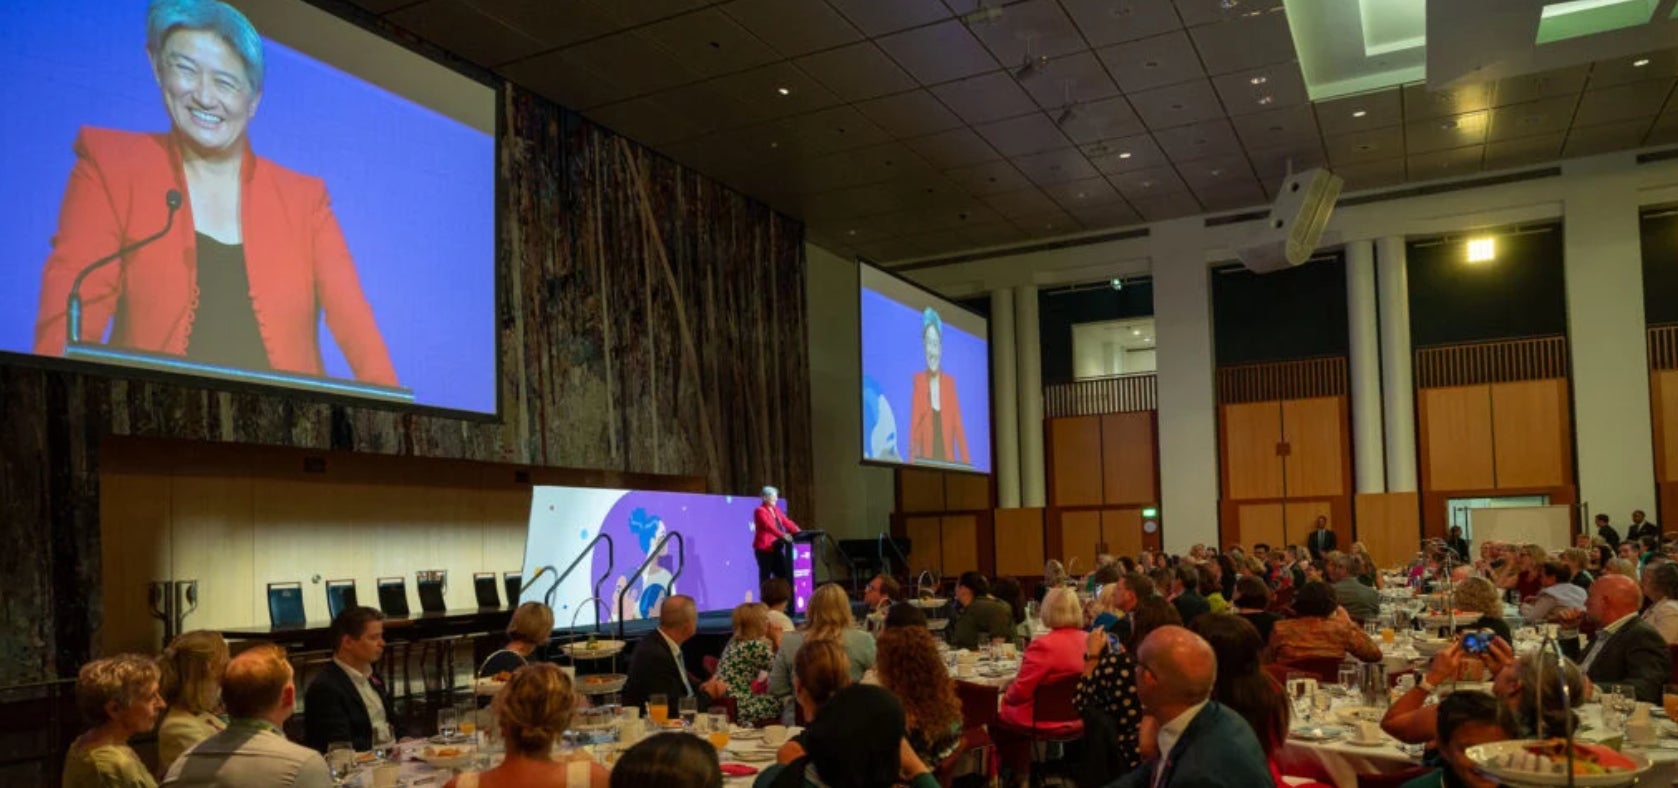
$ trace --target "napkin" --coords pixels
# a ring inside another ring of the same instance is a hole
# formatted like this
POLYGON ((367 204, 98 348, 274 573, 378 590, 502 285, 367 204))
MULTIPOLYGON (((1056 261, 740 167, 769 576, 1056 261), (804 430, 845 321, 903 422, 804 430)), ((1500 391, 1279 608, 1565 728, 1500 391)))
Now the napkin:
POLYGON ((738 763, 722 763, 720 766, 721 771, 724 775, 733 777, 750 776, 758 773, 759 769, 749 765, 738 763))

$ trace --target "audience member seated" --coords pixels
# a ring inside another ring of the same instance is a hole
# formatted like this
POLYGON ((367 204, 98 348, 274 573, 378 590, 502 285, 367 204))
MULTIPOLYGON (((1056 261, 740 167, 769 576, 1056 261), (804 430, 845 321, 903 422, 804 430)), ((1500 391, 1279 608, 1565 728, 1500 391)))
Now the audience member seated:
MULTIPOLYGON (((1599 627, 1581 662, 1581 666, 1593 683, 1625 683, 1634 685, 1637 701, 1661 704, 1663 685, 1669 680, 1671 664, 1667 643, 1658 630, 1638 616, 1642 594, 1636 582, 1627 577, 1615 575, 1601 578, 1594 582, 1588 594, 1585 616, 1599 627)), ((1564 625, 1577 620, 1579 611, 1570 611, 1568 617, 1561 619, 1564 625)))
POLYGON ((1223 594, 1221 588, 1221 582, 1215 569, 1217 562, 1208 562, 1198 567, 1200 595, 1206 599, 1209 612, 1216 614, 1226 613, 1228 609, 1228 600, 1223 594))
POLYGON ((1217 672, 1217 658, 1207 642, 1185 628, 1170 626, 1153 631, 1138 649, 1138 691, 1145 712, 1158 724, 1147 726, 1143 750, 1158 753, 1115 783, 1116 788, 1268 788, 1275 786, 1263 748, 1251 726, 1232 709, 1211 698, 1217 672))
POLYGON ((1455 610, 1479 613, 1480 617, 1476 622, 1459 626, 1459 631, 1484 628, 1489 629, 1506 642, 1513 642, 1511 630, 1504 618, 1504 603, 1500 593, 1490 580, 1482 577, 1469 577, 1454 586, 1455 610))
POLYGON ((1045 563, 1043 578, 1043 583, 1037 588, 1034 598, 1040 604, 1049 589, 1066 585, 1070 582, 1067 571, 1060 561, 1051 559, 1045 563))
POLYGON ((678 717, 679 703, 682 698, 694 697, 699 699, 702 708, 708 707, 712 691, 720 691, 716 684, 702 690, 702 683, 689 674, 683 659, 681 646, 697 632, 697 610, 693 598, 685 595, 671 595, 661 602, 656 639, 651 635, 644 637, 634 648, 621 697, 624 706, 643 707, 652 695, 665 695, 671 720, 678 717))
POLYGON ((1611 574, 1633 579, 1634 581, 1638 579, 1638 568, 1635 560, 1621 557, 1617 557, 1608 561, 1602 574, 1611 574))
POLYGON ((1087 639, 1081 603, 1073 589, 1053 589, 1045 598, 1039 616, 1049 632, 1034 639, 1024 653, 1018 674, 1003 693, 997 724, 991 731, 1004 767, 1017 776, 1024 775, 1029 771, 1030 755, 1029 737, 1032 730, 1054 736, 1075 736, 1083 729, 1081 720, 1057 721, 1039 720, 1035 704, 1037 691, 1043 686, 1065 681, 1076 681, 1082 673, 1087 639))
POLYGON ((1097 554, 1095 568, 1084 578, 1082 590, 1085 594, 1092 595, 1105 583, 1112 582, 1120 571, 1114 556, 1106 553, 1097 554))
POLYGON ((134 654, 124 654, 87 663, 79 671, 75 688, 76 708, 93 727, 74 741, 67 752, 61 779, 62 788, 155 788, 157 782, 128 743, 130 737, 152 731, 165 705, 158 693, 160 672, 154 659, 134 654))
MULTIPOLYGON (((1558 666, 1554 654, 1534 655, 1517 658, 1508 642, 1497 638, 1488 651, 1476 657, 1493 677, 1493 693, 1506 707, 1513 728, 1522 736, 1535 735, 1539 713, 1543 713, 1547 732, 1560 730, 1567 724, 1570 711, 1564 711, 1557 680, 1558 666)), ((1441 735, 1439 714, 1440 706, 1426 703, 1437 687, 1465 676, 1471 658, 1459 642, 1438 653, 1417 684, 1398 698, 1388 710, 1382 721, 1382 729, 1401 742, 1420 744, 1438 741, 1441 735)), ((1584 702, 1585 688, 1578 666, 1565 658, 1559 665, 1565 676, 1573 708, 1584 702)))
POLYGON ((963 726, 962 707, 951 678, 930 632, 924 628, 907 627, 883 631, 878 639, 878 659, 876 670, 880 686, 891 692, 903 704, 907 728, 907 739, 917 755, 924 762, 935 767, 953 754, 960 745, 963 726))
POLYGON ((1646 570, 1642 577, 1642 590, 1649 601, 1649 606, 1642 614, 1642 619, 1659 632, 1669 645, 1678 643, 1678 564, 1667 562, 1646 570))
POLYGON ((1131 629, 1130 618, 1141 599, 1156 595, 1153 583, 1145 574, 1134 572, 1122 576, 1115 583, 1103 587, 1100 602, 1101 611, 1092 622, 1092 628, 1106 630, 1121 641, 1127 640, 1131 629))
POLYGON ((1007 636, 1009 641, 1022 646, 1032 635, 1030 627, 1027 623, 1023 589, 1016 579, 1009 577, 1000 577, 992 584, 991 595, 1001 602, 1009 606, 1012 626, 1007 636))
MULTIPOLYGON (((500 764, 482 773, 464 772, 454 778, 444 788, 520 788, 524 786, 542 786, 548 788, 604 788, 608 785, 608 773, 603 767, 586 757, 555 761, 554 750, 570 723, 577 697, 570 677, 553 663, 536 662, 516 670, 505 686, 497 693, 491 707, 505 747, 505 757, 500 764)), ((616 768, 624 768, 630 759, 626 752, 616 768)))
POLYGON ((1087 637, 1081 678, 1074 699, 1075 707, 1086 714, 1093 710, 1105 714, 1117 734, 1113 756, 1106 761, 1116 764, 1125 772, 1141 763, 1138 736, 1142 715, 1141 703, 1137 694, 1135 653, 1141 642, 1153 631, 1163 626, 1181 626, 1181 620, 1174 607, 1162 598, 1151 595, 1140 600, 1130 618, 1131 628, 1127 638, 1117 643, 1105 630, 1096 629, 1087 637))
POLYGON ((1261 645, 1268 643, 1275 622, 1281 619, 1280 615, 1269 611, 1272 598, 1270 589, 1265 582, 1257 577, 1249 576, 1240 579, 1237 583, 1236 593, 1232 605, 1235 614, 1253 625, 1260 637, 1261 645))
POLYGON ((508 675, 526 665, 537 648, 547 644, 552 634, 554 623, 553 612, 547 605, 535 602, 524 602, 516 608, 506 629, 509 641, 506 647, 493 653, 484 660, 477 673, 477 678, 494 678, 504 673, 508 675))
POLYGON ((867 670, 875 665, 876 647, 874 638, 862 630, 854 628, 849 598, 839 585, 828 583, 816 589, 806 610, 806 627, 804 631, 785 635, 772 664, 769 681, 770 694, 782 700, 793 695, 792 681, 797 653, 801 646, 819 640, 826 640, 838 644, 847 655, 851 682, 859 681, 867 670))
POLYGON ((1349 553, 1332 553, 1327 564, 1327 572, 1339 606, 1347 612, 1353 620, 1359 622, 1377 620, 1380 613, 1378 592, 1373 588, 1360 582, 1357 576, 1361 563, 1358 557, 1349 553))
POLYGON ((643 739, 623 753, 611 772, 609 788, 644 788, 648 786, 663 788, 723 788, 724 782, 716 749, 699 737, 677 733, 662 733, 643 739))
POLYGON ((1200 615, 1211 612, 1210 602, 1199 592, 1200 578, 1199 568, 1183 563, 1175 569, 1171 581, 1170 601, 1176 609, 1184 622, 1190 622, 1200 615))
POLYGON ((1515 738, 1515 732, 1508 729, 1506 716, 1501 714, 1498 701, 1485 693, 1464 691, 1452 693, 1438 703, 1439 755, 1445 765, 1434 772, 1406 782, 1401 788, 1497 788, 1498 782, 1481 774, 1465 753, 1471 747, 1515 738))
POLYGON ((907 741, 904 708, 890 692, 878 687, 859 685, 840 690, 828 703, 823 713, 811 721, 803 737, 807 751, 791 763, 778 763, 765 769, 754 782, 754 788, 779 788, 788 784, 800 788, 884 788, 905 783, 911 788, 938 788, 939 784, 928 765, 917 756, 907 741), (783 777, 787 772, 798 777, 783 777))
POLYGON ((327 788, 334 785, 328 765, 320 753, 288 740, 281 729, 293 712, 297 701, 292 668, 283 649, 270 643, 248 647, 226 665, 221 684, 221 696, 230 719, 225 729, 195 745, 171 764, 161 785, 173 788, 327 788))
POLYGON ((224 730, 226 726, 220 715, 222 674, 231 658, 227 643, 218 632, 198 630, 178 635, 165 650, 159 662, 161 694, 168 706, 157 733, 158 768, 163 773, 185 751, 197 743, 224 730))
POLYGON ((1522 620, 1534 624, 1553 621, 1566 610, 1584 610, 1588 591, 1570 582, 1573 574, 1566 564, 1553 561, 1544 564, 1542 570, 1543 586, 1535 597, 1521 604, 1519 609, 1522 620))
POLYGON ((1543 586, 1542 567, 1548 559, 1548 552, 1542 547, 1535 544, 1527 544, 1519 547, 1512 565, 1506 564, 1501 579, 1496 583, 1500 588, 1516 590, 1521 603, 1537 595, 1543 586))
POLYGON ((1290 704, 1285 688, 1262 668, 1261 657, 1264 643, 1255 627, 1244 619, 1234 616, 1204 616, 1193 623, 1190 629, 1208 643, 1216 658, 1217 669, 1212 698, 1248 722, 1259 742, 1274 780, 1281 785, 1281 774, 1275 756, 1286 740, 1290 723, 1290 704))
POLYGON ((376 730, 396 739, 392 699, 383 680, 372 669, 384 651, 384 615, 376 609, 360 606, 344 609, 332 623, 331 632, 335 646, 334 656, 310 683, 305 694, 305 740, 309 747, 324 753, 332 742, 349 741, 357 751, 371 750, 376 730))
POLYGON ((796 631, 796 626, 786 612, 792 597, 792 587, 786 579, 777 577, 764 581, 760 589, 762 602, 768 607, 768 617, 771 627, 777 629, 783 634, 796 631))
MULTIPOLYGON (((806 722, 816 719, 827 702, 841 690, 852 684, 849 660, 844 650, 836 641, 823 639, 809 642, 800 650, 795 662, 794 696, 801 716, 806 722)), ((788 740, 777 753, 777 762, 784 764, 789 763, 804 755, 802 736, 797 736, 788 740)))
POLYGON ((742 725, 753 725, 779 719, 782 708, 781 701, 771 695, 754 692, 753 687, 760 675, 767 674, 775 657, 769 635, 768 608, 760 603, 747 603, 736 607, 732 616, 733 636, 722 651, 712 686, 707 688, 707 693, 717 697, 726 696, 734 699, 736 706, 736 721, 742 725))
POLYGON ((1589 570, 1590 554, 1586 548, 1580 547, 1574 547, 1563 550, 1560 555, 1561 560, 1567 565, 1572 573, 1570 582, 1588 591, 1590 585, 1594 580, 1594 575, 1589 570))
POLYGON ((887 611, 883 629, 891 629, 900 627, 913 626, 928 628, 928 620, 924 610, 918 606, 905 602, 899 602, 892 605, 887 611))
POLYGON ((1010 638, 1013 631, 1013 612, 1006 603, 999 600, 990 594, 990 584, 982 574, 972 571, 961 574, 956 587, 955 598, 963 610, 952 626, 951 646, 961 649, 974 649, 990 643, 995 638, 1010 638))
POLYGON ((901 584, 894 578, 884 573, 877 575, 869 581, 864 590, 863 601, 870 614, 883 614, 890 605, 901 600, 902 596, 901 584))
POLYGON ((1297 591, 1293 602, 1296 618, 1276 621, 1268 646, 1269 659, 1276 663, 1294 664, 1310 659, 1343 659, 1348 653, 1365 663, 1382 660, 1382 652, 1365 631, 1353 621, 1344 608, 1338 606, 1334 589, 1322 581, 1309 581, 1297 591))

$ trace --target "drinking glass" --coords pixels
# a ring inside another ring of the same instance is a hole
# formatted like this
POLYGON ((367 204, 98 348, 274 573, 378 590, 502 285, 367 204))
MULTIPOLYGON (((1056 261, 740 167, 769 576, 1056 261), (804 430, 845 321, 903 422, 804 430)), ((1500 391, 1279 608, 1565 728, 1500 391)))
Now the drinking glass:
POLYGON ((693 729, 697 714, 697 698, 693 697, 684 697, 679 700, 678 710, 684 727, 688 729, 693 729))
POLYGON ((1316 713, 1316 717, 1318 721, 1325 721, 1329 719, 1329 713, 1332 711, 1333 701, 1332 697, 1326 688, 1321 688, 1316 692, 1312 694, 1312 701, 1313 709, 1316 713))
POLYGON ((460 734, 469 737, 473 736, 477 730, 477 711, 475 702, 468 700, 456 705, 457 723, 460 734))
POLYGON ((326 759, 332 774, 333 779, 341 783, 349 777, 353 770, 356 758, 355 750, 352 743, 347 740, 329 743, 326 754, 326 759))
POLYGON ((650 694, 647 701, 647 716, 653 725, 661 727, 668 721, 669 715, 668 699, 666 694, 650 694))
POLYGON ((1309 674, 1297 672, 1291 672, 1287 674, 1286 687, 1288 694, 1292 701, 1295 713, 1302 718, 1308 717, 1310 710, 1310 690, 1309 686, 1311 679, 1309 674))
POLYGON ((381 761, 389 760, 393 755, 395 741, 388 727, 376 727, 373 732, 372 745, 372 750, 376 758, 381 761))
POLYGON ((1338 677, 1341 688, 1347 696, 1353 695, 1359 688, 1359 682, 1360 670, 1357 664, 1349 663, 1342 663, 1339 668, 1338 677))
POLYGON ((1678 721, 1678 684, 1667 684, 1664 688, 1662 706, 1669 718, 1678 721))
POLYGON ((449 707, 437 710, 437 721, 438 735, 445 739, 451 739, 458 735, 459 729, 458 713, 456 709, 449 707))
POLYGON ((710 722, 708 728, 708 738, 713 747, 720 752, 727 746, 730 740, 730 733, 731 727, 726 709, 714 706, 708 715, 710 722))

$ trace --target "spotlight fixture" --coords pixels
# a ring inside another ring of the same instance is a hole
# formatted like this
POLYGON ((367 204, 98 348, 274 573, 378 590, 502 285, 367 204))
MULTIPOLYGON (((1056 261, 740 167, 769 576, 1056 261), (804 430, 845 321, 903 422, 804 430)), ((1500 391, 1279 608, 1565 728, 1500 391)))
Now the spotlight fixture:
POLYGON ((1467 261, 1471 263, 1490 262, 1496 258, 1496 249, 1495 238, 1487 236, 1468 239, 1466 245, 1467 261))
POLYGON ((1636 68, 1641 68, 1647 66, 1651 61, 1647 58, 1640 58, 1632 62, 1632 66, 1636 68))
POLYGON ((1353 118, 1362 118, 1366 116, 1367 112, 1362 109, 1356 109, 1351 114, 1353 118))
POLYGON ((1055 121, 1057 126, 1063 128, 1077 117, 1078 113, 1077 104, 1067 104, 1059 115, 1055 121))
POLYGON ((1020 66, 1015 69, 1014 78, 1018 81, 1023 81, 1048 69, 1051 59, 1046 55, 1039 55, 1033 56, 1028 53, 1020 66))
POLYGON ((1264 84, 1268 81, 1266 76, 1261 75, 1259 76, 1255 76, 1249 79, 1249 84, 1255 86, 1264 84))
POLYGON ((1109 284, 1114 291, 1122 291, 1124 284, 1122 278, 1111 278, 1109 284))
POLYGON ((777 88, 777 93, 782 96, 786 96, 790 95, 791 91, 788 87, 784 87, 777 88))
POLYGON ((1126 151, 1120 153, 1119 156, 1120 159, 1127 159, 1131 158, 1133 154, 1130 152, 1126 151))

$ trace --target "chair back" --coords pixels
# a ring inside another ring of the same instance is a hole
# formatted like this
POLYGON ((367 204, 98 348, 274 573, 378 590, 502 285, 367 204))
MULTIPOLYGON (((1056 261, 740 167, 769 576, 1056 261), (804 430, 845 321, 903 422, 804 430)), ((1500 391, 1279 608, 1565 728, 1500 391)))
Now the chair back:
POLYGON ((326 595, 330 618, 335 620, 344 610, 358 605, 355 579, 339 579, 337 580, 327 580, 325 586, 326 595))
POLYGON ((1075 696, 1081 677, 1078 673, 1050 681, 1046 681, 1038 685, 1034 692, 1032 723, 1033 730, 1044 724, 1073 723, 1082 724, 1082 718, 1075 704, 1075 696))
POLYGON ((1285 663, 1278 663, 1286 669, 1281 679, 1285 683, 1286 678, 1285 672, 1299 672, 1309 674, 1321 683, 1337 683, 1339 679, 1339 668, 1344 659, 1336 657, 1314 657, 1300 659, 1285 663))
POLYGON ((416 572, 416 584, 420 599, 422 611, 427 612, 442 612, 446 610, 445 596, 447 584, 447 570, 425 570, 416 572))
MULTIPOLYGON (((960 742, 956 750, 939 764, 934 765, 934 775, 941 788, 951 788, 957 776, 963 772, 964 765, 971 754, 983 750, 987 750, 995 746, 985 729, 969 727, 962 732, 960 742)), ((992 773, 987 761, 981 770, 981 774, 987 777, 992 773)))
POLYGON ((955 680, 955 690, 962 707, 964 727, 971 729, 990 725, 995 721, 998 715, 1000 688, 991 685, 959 680, 955 680))
POLYGON ((474 594, 477 605, 480 609, 495 609, 501 607, 500 594, 497 581, 496 574, 492 572, 480 572, 473 575, 473 582, 474 594))
POLYGON ((410 609, 406 591, 405 578, 398 576, 396 577, 382 577, 377 579, 377 592, 380 609, 387 617, 404 618, 410 616, 410 609))
POLYGON ((301 582, 281 582, 267 584, 267 596, 271 626, 275 628, 290 628, 303 626, 306 622, 301 582))
POLYGON ((520 602, 520 589, 522 585, 522 571, 517 571, 503 573, 503 582, 507 607, 516 607, 520 602))

